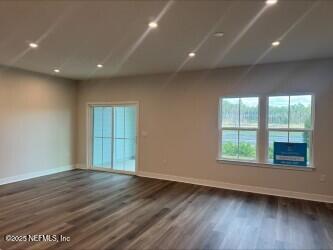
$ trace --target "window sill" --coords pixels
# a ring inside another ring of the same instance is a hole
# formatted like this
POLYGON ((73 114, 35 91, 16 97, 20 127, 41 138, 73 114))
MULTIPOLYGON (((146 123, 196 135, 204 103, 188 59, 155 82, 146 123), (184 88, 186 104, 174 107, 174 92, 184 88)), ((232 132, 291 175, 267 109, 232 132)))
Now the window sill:
POLYGON ((312 166, 300 167, 290 165, 286 165, 269 163, 264 163, 258 162, 252 161, 254 162, 248 161, 231 160, 223 159, 217 159, 217 162, 223 164, 239 165, 242 166, 259 167, 273 169, 295 170, 300 171, 311 171, 315 170, 315 167, 312 166))

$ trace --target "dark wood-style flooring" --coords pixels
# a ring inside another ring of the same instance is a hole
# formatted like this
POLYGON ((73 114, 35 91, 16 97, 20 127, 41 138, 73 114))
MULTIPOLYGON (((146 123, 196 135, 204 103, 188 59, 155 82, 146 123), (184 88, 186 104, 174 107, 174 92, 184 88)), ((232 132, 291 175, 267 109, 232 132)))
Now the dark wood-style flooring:
POLYGON ((333 206, 328 204, 239 192, 166 181, 100 172, 76 170, 0 186, 0 249, 160 249, 333 249, 333 206), (5 235, 27 236, 38 234, 62 235, 70 238, 70 242, 9 242, 4 240, 5 235))

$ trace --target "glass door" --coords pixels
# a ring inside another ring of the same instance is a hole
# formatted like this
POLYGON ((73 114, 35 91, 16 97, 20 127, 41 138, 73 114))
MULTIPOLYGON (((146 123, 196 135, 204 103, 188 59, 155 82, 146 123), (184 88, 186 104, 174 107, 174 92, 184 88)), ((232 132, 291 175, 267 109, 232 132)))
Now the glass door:
POLYGON ((92 124, 92 168, 99 168, 120 171, 131 172, 135 172, 136 166, 136 142, 137 134, 136 136, 137 126, 137 105, 115 105, 91 106, 92 124))

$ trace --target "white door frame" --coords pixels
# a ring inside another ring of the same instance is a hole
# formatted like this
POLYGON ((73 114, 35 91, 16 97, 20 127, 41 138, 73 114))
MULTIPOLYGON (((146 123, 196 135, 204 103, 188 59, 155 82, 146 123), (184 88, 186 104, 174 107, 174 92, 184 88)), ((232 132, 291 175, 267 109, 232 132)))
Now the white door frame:
POLYGON ((86 115, 87 113, 86 120, 86 165, 88 170, 104 171, 123 174, 133 175, 137 175, 139 167, 139 131, 139 120, 140 114, 139 105, 139 101, 123 101, 119 102, 88 102, 86 105, 86 115), (92 115, 91 108, 98 106, 123 106, 125 105, 132 105, 136 107, 136 151, 135 168, 134 172, 119 170, 110 169, 97 167, 93 167, 92 162, 92 143, 93 137, 92 139, 93 134, 92 129, 92 115))

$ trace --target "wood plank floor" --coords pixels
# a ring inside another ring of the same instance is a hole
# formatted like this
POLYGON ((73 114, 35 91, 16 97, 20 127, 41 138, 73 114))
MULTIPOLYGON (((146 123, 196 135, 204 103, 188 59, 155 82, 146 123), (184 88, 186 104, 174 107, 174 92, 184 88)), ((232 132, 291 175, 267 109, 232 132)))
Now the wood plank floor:
POLYGON ((333 206, 328 204, 232 191, 166 181, 100 172, 74 170, 21 182, 0 186, 0 249, 159 249, 333 249, 333 206), (38 234, 62 235, 70 238, 69 242, 54 241, 50 242, 9 242, 4 240, 4 235, 13 235, 20 236, 38 234))

